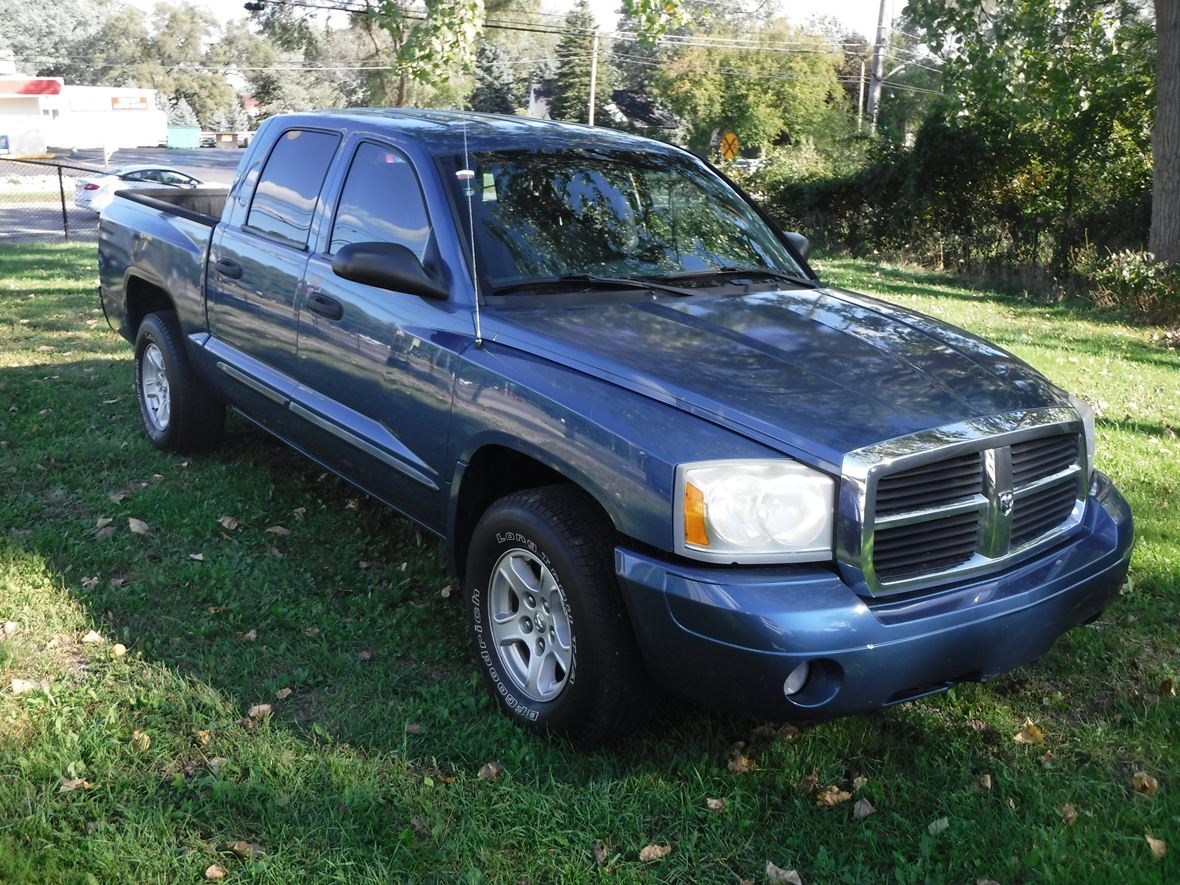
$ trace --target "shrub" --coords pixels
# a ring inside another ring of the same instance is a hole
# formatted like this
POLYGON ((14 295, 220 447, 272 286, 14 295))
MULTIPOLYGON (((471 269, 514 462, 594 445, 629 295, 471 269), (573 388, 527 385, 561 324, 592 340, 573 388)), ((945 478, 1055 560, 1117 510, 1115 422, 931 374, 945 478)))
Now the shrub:
POLYGON ((1124 310, 1140 318, 1164 322, 1172 322, 1180 319, 1180 266, 1157 261, 1151 252, 1133 250, 1101 251, 1091 243, 1074 251, 1073 260, 1074 269, 1087 283, 1091 299, 1100 306, 1124 310))

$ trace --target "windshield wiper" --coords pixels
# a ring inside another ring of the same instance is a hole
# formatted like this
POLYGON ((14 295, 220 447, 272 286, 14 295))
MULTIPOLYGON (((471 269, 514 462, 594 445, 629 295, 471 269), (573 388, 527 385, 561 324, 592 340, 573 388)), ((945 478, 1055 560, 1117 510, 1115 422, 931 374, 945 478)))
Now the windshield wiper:
POLYGON ((722 267, 712 268, 661 275, 655 278, 662 281, 673 280, 689 280, 698 278, 728 276, 757 276, 789 282, 810 288, 816 288, 819 283, 815 280, 768 268, 752 267, 720 266, 722 267))
POLYGON ((692 291, 651 280, 641 279, 601 277, 596 275, 579 273, 522 280, 493 288, 493 295, 502 295, 516 292, 548 287, 562 288, 580 286, 584 288, 641 290, 666 292, 681 297, 693 295, 692 291))

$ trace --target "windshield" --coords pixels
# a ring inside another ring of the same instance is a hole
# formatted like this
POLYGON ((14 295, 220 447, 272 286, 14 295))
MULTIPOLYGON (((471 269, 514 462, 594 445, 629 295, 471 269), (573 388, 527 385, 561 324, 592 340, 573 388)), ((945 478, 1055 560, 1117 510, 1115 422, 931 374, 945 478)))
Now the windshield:
POLYGON ((609 154, 492 152, 472 156, 474 177, 466 180, 454 177, 465 227, 469 194, 481 280, 494 291, 524 282, 582 275, 653 279, 732 268, 759 269, 797 277, 806 276, 777 236, 750 206, 721 179, 687 159, 636 152, 613 152, 609 154))

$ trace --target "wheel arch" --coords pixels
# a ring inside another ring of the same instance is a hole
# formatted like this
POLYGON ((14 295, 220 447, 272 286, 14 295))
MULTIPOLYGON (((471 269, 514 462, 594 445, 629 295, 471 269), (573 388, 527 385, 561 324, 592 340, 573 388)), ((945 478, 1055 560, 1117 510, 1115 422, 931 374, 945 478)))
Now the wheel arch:
POLYGON ((176 311, 176 306, 173 298, 160 281, 140 272, 130 270, 124 279, 124 288, 126 337, 133 341, 144 318, 151 313, 165 311, 176 311))
POLYGON ((462 578, 465 573, 468 549, 474 529, 482 515, 494 502, 511 493, 548 485, 566 485, 579 490, 605 523, 615 532, 619 531, 619 517, 604 501, 605 496, 596 492, 589 480, 541 453, 499 441, 482 444, 456 465, 448 514, 447 548, 448 566, 453 574, 462 578))

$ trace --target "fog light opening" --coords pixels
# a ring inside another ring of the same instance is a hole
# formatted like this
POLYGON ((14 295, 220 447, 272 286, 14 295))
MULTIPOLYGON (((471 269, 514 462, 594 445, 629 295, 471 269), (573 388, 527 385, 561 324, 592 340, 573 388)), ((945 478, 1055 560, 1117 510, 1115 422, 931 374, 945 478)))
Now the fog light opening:
POLYGON ((784 696, 789 698, 797 694, 805 688, 810 674, 810 663, 805 661, 792 670, 784 682, 783 686, 784 696))

